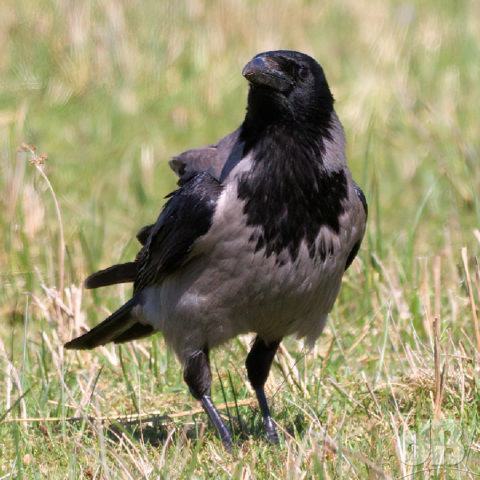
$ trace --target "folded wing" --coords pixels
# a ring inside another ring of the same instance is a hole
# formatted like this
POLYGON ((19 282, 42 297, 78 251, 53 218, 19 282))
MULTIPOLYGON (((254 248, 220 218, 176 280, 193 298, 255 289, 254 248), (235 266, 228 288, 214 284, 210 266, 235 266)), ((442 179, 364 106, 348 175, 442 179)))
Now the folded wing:
POLYGON ((137 236, 143 245, 134 262, 116 265, 92 274, 85 282, 86 288, 94 288, 115 283, 134 282, 134 290, 132 298, 104 321, 85 334, 67 343, 64 348, 73 349, 89 349, 111 342, 120 343, 143 337, 152 333, 154 328, 146 323, 143 315, 137 315, 142 308, 142 289, 155 284, 160 284, 164 278, 187 262, 196 239, 208 232, 212 222, 218 198, 223 188, 221 184, 206 171, 195 175, 171 195, 156 223, 143 228, 137 236))

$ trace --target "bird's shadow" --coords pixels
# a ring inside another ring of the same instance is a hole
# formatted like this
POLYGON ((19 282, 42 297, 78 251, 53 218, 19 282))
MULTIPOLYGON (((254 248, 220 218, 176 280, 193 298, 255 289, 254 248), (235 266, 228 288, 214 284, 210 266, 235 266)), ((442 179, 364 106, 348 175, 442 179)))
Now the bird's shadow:
POLYGON ((167 415, 153 415, 146 418, 121 421, 115 421, 108 425, 107 430, 109 438, 113 441, 119 441, 125 435, 136 441, 149 444, 155 447, 163 445, 171 436, 174 441, 181 436, 183 436, 191 440, 199 439, 206 426, 206 423, 192 415, 192 420, 180 424, 167 415))
MULTIPOLYGON (((174 443, 182 437, 194 442, 204 437, 206 430, 212 435, 216 435, 216 429, 212 423, 208 421, 205 414, 193 414, 189 420, 181 423, 175 421, 167 415, 155 415, 145 418, 112 422, 107 427, 108 436, 113 441, 120 441, 123 435, 127 435, 133 440, 157 447, 164 445, 170 437, 174 443)), ((261 414, 258 410, 253 409, 250 413, 242 418, 231 415, 227 416, 225 423, 230 429, 237 442, 241 444, 249 438, 256 440, 266 440, 265 431, 261 414)), ((300 435, 308 427, 303 415, 298 415, 293 419, 286 419, 282 412, 278 412, 278 418, 282 419, 282 430, 293 436, 300 435)))

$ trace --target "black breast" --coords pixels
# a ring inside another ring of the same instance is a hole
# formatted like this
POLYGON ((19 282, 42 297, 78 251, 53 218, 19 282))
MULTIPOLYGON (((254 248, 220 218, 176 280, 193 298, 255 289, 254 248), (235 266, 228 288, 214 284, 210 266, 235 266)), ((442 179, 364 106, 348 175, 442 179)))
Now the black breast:
POLYGON ((253 165, 251 170, 241 175, 238 186, 238 197, 245 201, 244 212, 247 216, 248 225, 261 227, 250 240, 256 242, 256 252, 264 247, 267 258, 273 254, 279 255, 283 250, 287 250, 293 262, 297 258, 301 242, 305 240, 311 259, 317 255, 325 257, 324 246, 315 247, 315 241, 321 227, 325 226, 337 233, 339 232, 339 216, 344 212, 343 201, 347 196, 347 179, 343 170, 329 171, 322 164, 323 142, 319 145, 303 144, 290 136, 282 136, 275 139, 259 143, 252 148, 253 165))

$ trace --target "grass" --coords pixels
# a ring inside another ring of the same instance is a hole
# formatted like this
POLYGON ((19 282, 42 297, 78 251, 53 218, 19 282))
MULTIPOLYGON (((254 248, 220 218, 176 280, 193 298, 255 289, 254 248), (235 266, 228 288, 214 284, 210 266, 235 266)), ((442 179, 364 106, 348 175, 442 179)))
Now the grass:
POLYGON ((220 478, 421 479, 480 478, 480 344, 478 325, 480 298, 480 182, 478 134, 480 16, 476 0, 405 2, 349 0, 342 2, 266 1, 87 1, 83 2, 7 0, 0 5, 0 463, 0 478, 220 478), (357 181, 365 189, 370 208, 368 231, 359 256, 346 275, 342 291, 325 332, 310 353, 295 339, 287 339, 274 364, 267 391, 283 439, 278 449, 265 443, 261 419, 243 369, 249 338, 239 338, 214 354, 214 398, 231 424, 239 445, 232 456, 225 453, 215 432, 183 384, 180 368, 159 335, 121 347, 110 346, 90 352, 64 352, 61 345, 83 326, 95 324, 129 297, 128 287, 112 287, 100 292, 82 292, 81 282, 89 272, 135 255, 133 232, 156 217, 175 180, 166 161, 181 150, 215 141, 239 125, 245 108, 246 84, 239 71, 256 52, 276 48, 298 49, 314 55, 322 63, 337 101, 336 108, 347 132, 349 164, 357 181))

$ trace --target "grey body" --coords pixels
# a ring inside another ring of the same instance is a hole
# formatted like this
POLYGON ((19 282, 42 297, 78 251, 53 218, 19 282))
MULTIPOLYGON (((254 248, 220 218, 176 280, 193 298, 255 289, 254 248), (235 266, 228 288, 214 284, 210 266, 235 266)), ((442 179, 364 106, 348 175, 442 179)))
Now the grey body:
MULTIPOLYGON (((312 261, 305 245, 301 245, 300 252, 294 263, 284 251, 285 264, 278 266, 274 257, 265 258, 264 249, 257 251, 249 240, 257 227, 246 227, 243 201, 238 199, 237 180, 239 173, 249 169, 251 160, 248 155, 240 161, 224 181, 225 188, 219 197, 211 229, 195 241, 189 260, 185 265, 158 285, 151 286, 144 291, 140 305, 135 308, 140 322, 152 325, 163 334, 168 345, 172 347, 182 363, 193 351, 206 347, 213 348, 242 333, 255 332, 268 342, 292 334, 305 338, 311 346, 323 330, 327 317, 339 292, 347 258, 356 242, 362 239, 365 229, 365 211, 356 191, 345 160, 345 139, 343 129, 335 113, 332 127, 335 133, 325 146, 324 162, 333 170, 345 169, 348 181, 348 206, 340 218, 340 234, 335 234, 327 227, 321 228, 316 243, 324 241, 330 254, 323 260, 312 261)), ((183 153, 174 159, 177 166, 183 161, 188 172, 199 167, 205 169, 207 161, 202 155, 205 151, 212 162, 212 173, 219 176, 228 155, 227 151, 210 146, 183 153)))

